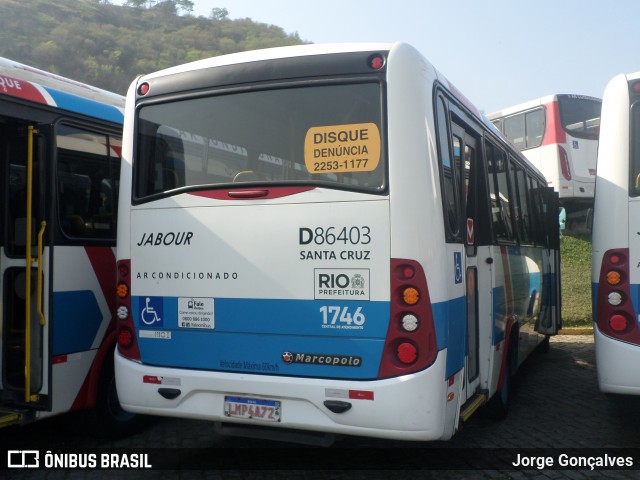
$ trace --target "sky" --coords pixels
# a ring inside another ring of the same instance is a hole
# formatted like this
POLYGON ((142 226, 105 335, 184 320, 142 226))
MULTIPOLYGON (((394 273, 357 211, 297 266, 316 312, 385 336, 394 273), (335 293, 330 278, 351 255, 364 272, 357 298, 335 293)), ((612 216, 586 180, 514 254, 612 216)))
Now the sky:
POLYGON ((287 34, 297 33, 302 40, 314 43, 375 42, 407 42, 416 48, 483 112, 487 113, 553 93, 568 93, 601 97, 609 80, 618 74, 640 71, 640 55, 634 50, 640 43, 638 20, 640 16, 640 0, 326 0, 312 2, 302 0, 193 0, 194 6, 193 15, 209 17, 213 8, 226 8, 230 19, 249 18, 256 22, 280 26, 287 34))

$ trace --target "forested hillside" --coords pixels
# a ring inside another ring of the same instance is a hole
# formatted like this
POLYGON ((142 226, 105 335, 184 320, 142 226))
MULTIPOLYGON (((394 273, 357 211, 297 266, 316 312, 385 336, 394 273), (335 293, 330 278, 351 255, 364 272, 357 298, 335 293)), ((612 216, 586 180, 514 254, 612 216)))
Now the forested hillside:
POLYGON ((115 6, 104 0, 0 0, 0 56, 123 94, 136 75, 203 58, 246 50, 304 43, 297 34, 286 34, 280 27, 258 23, 250 19, 230 20, 222 4, 210 18, 193 16, 180 8, 187 3, 171 0, 152 2, 129 2, 130 6, 115 6), (145 5, 153 2, 152 8, 145 5))

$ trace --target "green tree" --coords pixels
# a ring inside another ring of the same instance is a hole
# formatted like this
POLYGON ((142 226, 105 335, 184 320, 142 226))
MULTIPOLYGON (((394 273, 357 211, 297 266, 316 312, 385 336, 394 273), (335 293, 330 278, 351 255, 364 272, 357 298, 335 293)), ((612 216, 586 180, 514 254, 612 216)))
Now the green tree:
POLYGON ((128 0, 125 7, 101 0, 0 0, 0 44, 0 56, 4 57, 104 89, 124 94, 136 76, 187 62, 248 49, 297 44, 303 43, 297 35, 288 35, 279 27, 254 22, 249 19, 229 20, 226 8, 212 9, 212 18, 191 16, 192 1, 188 0, 128 0))
POLYGON ((211 14, 211 18, 215 20, 224 20, 228 17, 229 11, 225 8, 217 8, 217 7, 212 9, 211 14))
POLYGON ((188 14, 192 13, 194 9, 194 4, 192 1, 188 0, 177 0, 176 2, 179 8, 184 11, 188 14))
POLYGON ((147 3, 147 0, 128 0, 125 4, 125 6, 136 8, 144 8, 147 3))

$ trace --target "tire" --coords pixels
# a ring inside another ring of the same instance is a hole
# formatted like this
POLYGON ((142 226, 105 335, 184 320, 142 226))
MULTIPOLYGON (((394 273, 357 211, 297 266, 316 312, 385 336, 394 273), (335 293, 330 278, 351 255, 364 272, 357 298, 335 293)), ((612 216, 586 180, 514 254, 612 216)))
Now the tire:
POLYGON ((505 367, 502 388, 494 393, 483 409, 483 416, 495 420, 502 420, 506 418, 513 393, 514 379, 515 372, 517 368, 518 334, 516 329, 511 335, 511 339, 508 346, 508 356, 505 367))
POLYGON ((547 335, 543 341, 536 347, 536 351, 539 353, 548 353, 550 349, 550 336, 547 335))
POLYGON ((102 370, 99 382, 96 404, 95 408, 87 412, 89 417, 88 422, 89 433, 95 436, 111 439, 117 439, 126 437, 139 432, 145 425, 147 417, 128 412, 122 408, 118 399, 113 362, 113 353, 107 357, 102 370))

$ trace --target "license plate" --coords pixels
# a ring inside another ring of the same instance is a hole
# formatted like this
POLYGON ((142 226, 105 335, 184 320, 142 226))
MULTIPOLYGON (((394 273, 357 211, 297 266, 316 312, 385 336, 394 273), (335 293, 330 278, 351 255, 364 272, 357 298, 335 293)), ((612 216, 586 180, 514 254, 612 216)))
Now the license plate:
POLYGON ((281 414, 281 402, 277 401, 243 397, 225 396, 224 407, 224 414, 228 417, 248 419, 269 422, 280 422, 281 414))

